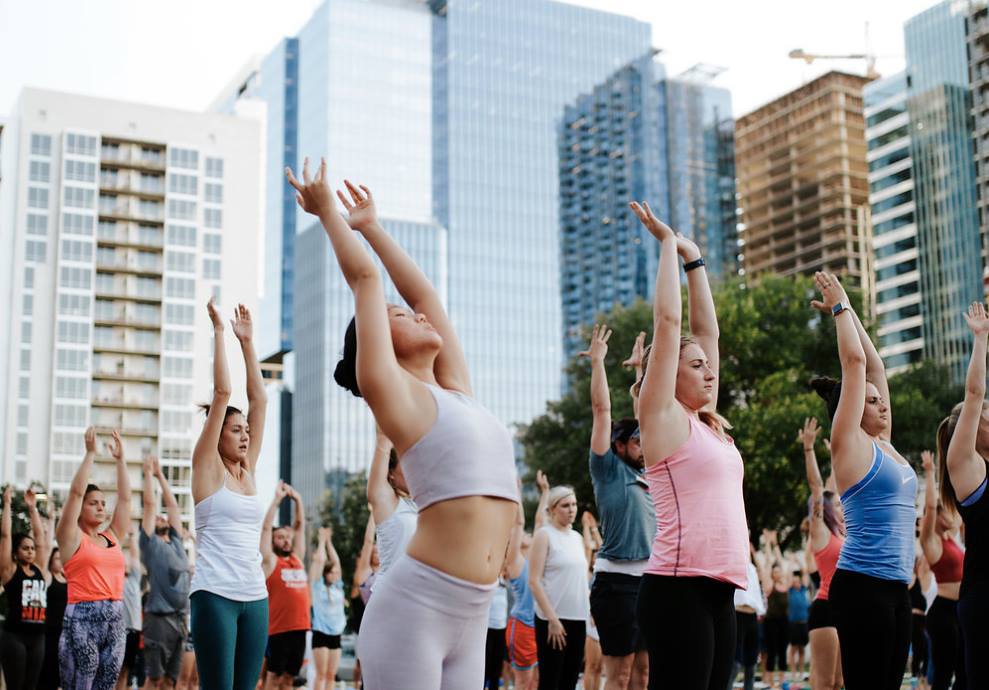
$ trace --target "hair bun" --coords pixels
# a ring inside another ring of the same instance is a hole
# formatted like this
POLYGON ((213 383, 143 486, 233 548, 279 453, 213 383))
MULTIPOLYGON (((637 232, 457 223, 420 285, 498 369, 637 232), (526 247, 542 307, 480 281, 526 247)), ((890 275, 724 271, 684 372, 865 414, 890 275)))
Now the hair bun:
POLYGON ((830 401, 835 388, 841 384, 836 378, 825 376, 817 376, 810 380, 809 385, 820 397, 826 401, 830 401))
POLYGON ((337 362, 334 373, 334 381, 341 387, 349 391, 356 397, 362 397, 360 390, 357 383, 356 372, 352 362, 345 358, 337 362))

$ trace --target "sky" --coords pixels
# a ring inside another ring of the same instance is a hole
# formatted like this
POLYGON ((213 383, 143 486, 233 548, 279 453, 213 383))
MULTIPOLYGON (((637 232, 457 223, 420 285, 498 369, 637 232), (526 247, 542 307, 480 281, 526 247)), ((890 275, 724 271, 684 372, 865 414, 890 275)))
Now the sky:
MULTIPOLYGON (((0 117, 11 110, 22 87, 33 86, 193 110, 203 110, 252 56, 265 54, 282 37, 295 34, 319 4, 319 0, 187 0, 0 0, 0 117)), ((863 53, 866 47, 866 28, 879 72, 887 76, 903 68, 903 22, 934 4, 933 0, 718 0, 673 2, 669 0, 570 0, 574 4, 629 15, 652 24, 653 43, 671 75, 702 62, 725 69, 713 82, 732 90, 735 115, 743 115, 828 70, 865 71, 864 60, 818 61, 811 65, 786 57, 795 47, 816 53, 838 54, 863 53)))

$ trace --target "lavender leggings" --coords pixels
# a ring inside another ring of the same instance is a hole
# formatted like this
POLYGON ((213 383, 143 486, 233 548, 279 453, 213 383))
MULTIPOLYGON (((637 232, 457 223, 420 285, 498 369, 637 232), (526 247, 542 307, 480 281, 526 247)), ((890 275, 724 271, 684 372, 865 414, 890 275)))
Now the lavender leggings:
POLYGON ((365 690, 460 690, 483 687, 488 610, 497 583, 481 585, 458 579, 406 556, 401 557, 376 583, 362 621, 358 644, 365 690))
POLYGON ((62 633, 59 643, 59 654, 62 690, 109 690, 115 686, 124 655, 126 638, 122 617, 123 601, 102 600, 68 605, 65 611, 62 633))

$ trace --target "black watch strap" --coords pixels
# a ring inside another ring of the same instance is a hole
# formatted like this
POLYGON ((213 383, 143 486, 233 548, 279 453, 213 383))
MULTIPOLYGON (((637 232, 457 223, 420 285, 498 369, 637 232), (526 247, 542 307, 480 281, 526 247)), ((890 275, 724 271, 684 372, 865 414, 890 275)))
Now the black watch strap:
POLYGON ((687 272, 706 265, 703 258, 699 258, 695 260, 684 264, 684 271, 687 272))

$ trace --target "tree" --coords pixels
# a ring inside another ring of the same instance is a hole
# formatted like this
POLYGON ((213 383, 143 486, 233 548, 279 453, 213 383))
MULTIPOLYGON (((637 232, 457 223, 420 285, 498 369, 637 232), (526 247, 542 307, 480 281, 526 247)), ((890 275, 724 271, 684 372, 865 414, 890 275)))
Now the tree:
MULTIPOLYGON (((330 489, 325 491, 318 510, 318 526, 330 526, 333 531, 333 544, 340 557, 344 581, 348 584, 353 575, 356 561, 362 546, 364 534, 369 514, 366 495, 366 477, 362 474, 356 473, 349 476, 343 484, 339 495, 335 496, 330 489)), ((314 529, 312 537, 314 546, 316 533, 314 529)))
MULTIPOLYGON (((733 425, 732 434, 745 462, 744 490, 749 528, 756 535, 762 528, 783 529, 789 546, 799 538, 796 528, 807 513, 807 489, 800 446, 796 443, 796 432, 807 416, 817 416, 828 434, 829 422, 824 404, 807 385, 813 375, 841 376, 833 321, 810 309, 809 302, 816 295, 811 278, 767 275, 751 286, 724 284, 715 287, 714 296, 719 317, 721 360, 719 410, 733 425)), ((581 508, 595 509, 587 462, 591 423, 589 388, 590 370, 587 360, 573 360, 567 365, 567 393, 521 431, 525 462, 532 472, 542 468, 553 484, 573 484, 581 508)), ((962 388, 951 385, 947 370, 928 361, 890 380, 894 420, 894 445, 907 457, 916 462, 921 450, 932 447, 936 425, 962 396, 962 388)), ((627 307, 617 307, 600 319, 614 329, 606 360, 614 419, 632 414, 629 390, 634 374, 620 368, 638 331, 652 332, 651 307, 641 300, 627 307)), ((828 457, 822 442, 817 449, 826 473, 828 457)), ((853 306, 861 305, 861 294, 849 291, 853 306)))

